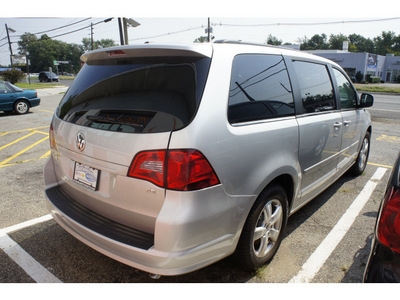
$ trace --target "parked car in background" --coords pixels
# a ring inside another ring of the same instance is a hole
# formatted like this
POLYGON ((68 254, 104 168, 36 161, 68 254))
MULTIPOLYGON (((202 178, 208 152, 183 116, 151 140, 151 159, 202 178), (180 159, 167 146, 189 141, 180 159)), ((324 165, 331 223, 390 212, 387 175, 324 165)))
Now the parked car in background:
POLYGON ((363 172, 367 164, 372 126, 367 108, 373 104, 373 96, 366 94, 358 95, 348 76, 338 64, 320 57, 282 48, 225 41, 219 41, 212 44, 170 45, 151 44, 108 48, 86 53, 81 57, 85 64, 60 102, 51 123, 49 135, 52 153, 44 168, 45 191, 51 213, 56 221, 72 235, 104 254, 131 266, 159 275, 178 275, 196 270, 233 254, 242 268, 253 271, 271 260, 283 239, 288 217, 318 195, 348 170, 357 176, 363 172))
POLYGON ((364 275, 364 282, 371 283, 400 283, 400 153, 391 174, 384 197, 381 203, 377 219, 372 247, 371 251, 364 275))
POLYGON ((0 81, 0 111, 10 112, 13 111, 17 114, 24 114, 28 113, 30 108, 40 105, 40 98, 38 98, 36 90, 26 89, 22 89, 6 81, 0 81))
POLYGON ((49 82, 54 81, 59 82, 59 78, 55 73, 47 71, 42 71, 41 73, 40 71, 38 78, 40 82, 47 81, 45 82, 49 82))

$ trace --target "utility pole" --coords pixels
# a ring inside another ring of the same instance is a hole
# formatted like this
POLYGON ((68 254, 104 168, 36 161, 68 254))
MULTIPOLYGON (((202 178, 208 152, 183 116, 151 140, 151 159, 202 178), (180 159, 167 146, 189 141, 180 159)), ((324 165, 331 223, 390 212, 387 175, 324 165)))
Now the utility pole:
POLYGON ((92 51, 94 47, 93 36, 93 23, 91 23, 91 49, 92 51))
POLYGON ((13 55, 12 48, 9 35, 9 30, 12 32, 14 32, 16 31, 10 28, 8 28, 7 24, 5 24, 5 26, 7 34, 8 41, 10 53, 10 59, 11 67, 13 67, 12 57, 13 55))
POLYGON ((128 27, 136 27, 141 25, 140 23, 130 18, 128 19, 124 17, 125 18, 118 18, 119 25, 120 39, 121 45, 127 45, 129 44, 128 35, 128 27))
POLYGON ((210 18, 208 18, 208 26, 207 29, 208 27, 207 33, 208 31, 208 42, 210 42, 210 18))
POLYGON ((213 27, 212 29, 210 22, 210 18, 208 18, 208 24, 206 29, 205 30, 206 34, 207 32, 207 42, 209 42, 210 43, 212 38, 214 38, 211 35, 213 31, 213 27))
POLYGON ((122 47, 124 44, 124 36, 122 26, 122 22, 120 16, 118 19, 119 28, 120 38, 120 43, 122 47))

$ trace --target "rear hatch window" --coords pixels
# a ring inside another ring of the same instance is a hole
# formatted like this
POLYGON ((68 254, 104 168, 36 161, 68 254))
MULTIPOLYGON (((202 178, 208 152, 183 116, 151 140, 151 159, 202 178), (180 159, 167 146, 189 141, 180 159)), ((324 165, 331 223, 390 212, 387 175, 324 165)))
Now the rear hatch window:
POLYGON ((211 58, 205 57, 177 56, 179 57, 137 57, 120 60, 105 60, 85 64, 60 103, 56 113, 59 118, 67 122, 87 127, 103 130, 130 133, 154 133, 171 131, 183 128, 193 119, 202 95, 206 80, 211 58))

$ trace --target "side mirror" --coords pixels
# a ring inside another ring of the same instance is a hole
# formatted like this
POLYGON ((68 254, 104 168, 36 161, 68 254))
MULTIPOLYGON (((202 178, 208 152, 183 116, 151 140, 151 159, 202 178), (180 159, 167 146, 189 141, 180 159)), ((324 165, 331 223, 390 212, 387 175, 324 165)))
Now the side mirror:
POLYGON ((374 97, 371 94, 363 93, 360 98, 360 107, 364 108, 365 107, 370 107, 372 106, 374 101, 374 97))

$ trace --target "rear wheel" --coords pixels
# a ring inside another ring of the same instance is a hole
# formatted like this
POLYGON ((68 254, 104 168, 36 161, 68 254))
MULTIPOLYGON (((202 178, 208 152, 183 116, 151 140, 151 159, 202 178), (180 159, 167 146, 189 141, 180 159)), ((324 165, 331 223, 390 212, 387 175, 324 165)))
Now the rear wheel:
POLYGON ((357 158, 356 161, 350 170, 350 174, 354 176, 358 176, 362 174, 364 171, 366 167, 368 159, 370 148, 370 134, 371 133, 367 132, 363 140, 363 142, 357 158))
POLYGON ((238 264, 246 270, 253 271, 270 261, 275 254, 279 247, 286 227, 288 214, 288 202, 285 190, 280 185, 272 185, 265 190, 260 196, 252 208, 244 226, 235 254, 235 258, 238 264))
POLYGON ((19 100, 15 102, 14 107, 14 112, 17 114, 26 114, 29 110, 29 105, 26 101, 22 100, 19 100))

